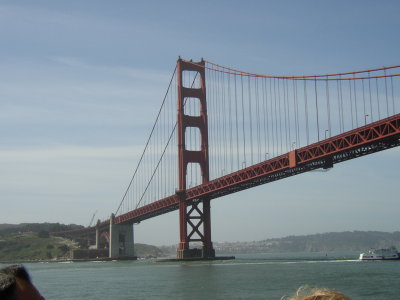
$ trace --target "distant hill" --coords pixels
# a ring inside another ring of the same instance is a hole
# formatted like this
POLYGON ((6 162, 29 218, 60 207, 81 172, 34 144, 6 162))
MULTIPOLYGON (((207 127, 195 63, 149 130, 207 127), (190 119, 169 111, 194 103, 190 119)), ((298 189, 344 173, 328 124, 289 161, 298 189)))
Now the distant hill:
POLYGON ((66 225, 58 223, 22 223, 20 224, 0 224, 0 236, 21 233, 33 232, 36 233, 44 231, 51 233, 51 232, 55 232, 71 230, 82 228, 84 227, 80 225, 72 224, 66 225))
MULTIPOLYGON (((36 261, 51 260, 62 260, 71 258, 70 250, 80 249, 79 243, 59 237, 54 237, 49 233, 54 232, 72 230, 82 228, 83 226, 73 224, 67 225, 56 223, 25 223, 21 224, 0 224, 0 262, 36 261)), ((164 253, 158 248, 154 246, 143 244, 135 244, 135 255, 146 258, 159 257, 164 256, 164 253)))
MULTIPOLYGON (((217 253, 268 253, 291 252, 322 252, 345 251, 365 251, 371 248, 385 248, 391 246, 396 246, 400 251, 400 232, 393 232, 393 233, 373 231, 351 231, 346 232, 336 232, 268 239, 260 241, 244 242, 214 242, 213 244, 217 253)), ((84 227, 82 226, 73 224, 67 225, 56 223, 25 223, 23 224, 0 224, 0 261, 14 261, 41 260, 66 259, 70 258, 70 250, 79 248, 79 244, 69 240, 57 237, 53 237, 48 233, 60 231, 78 229, 84 227)), ((149 258, 154 257, 159 257, 176 254, 176 245, 158 247, 154 246, 136 243, 135 246, 135 254, 139 257, 149 258)))
POLYGON ((336 232, 299 236, 290 236, 282 238, 267 239, 262 241, 226 243, 214 243, 215 250, 221 253, 268 253, 291 252, 321 252, 344 251, 364 251, 373 248, 386 248, 390 246, 396 246, 400 251, 400 232, 395 232, 391 233, 374 231, 350 231, 348 232, 336 232))
POLYGON ((138 257, 145 258, 155 258, 165 256, 164 252, 159 248, 155 246, 145 244, 135 243, 134 246, 135 251, 135 255, 138 257))

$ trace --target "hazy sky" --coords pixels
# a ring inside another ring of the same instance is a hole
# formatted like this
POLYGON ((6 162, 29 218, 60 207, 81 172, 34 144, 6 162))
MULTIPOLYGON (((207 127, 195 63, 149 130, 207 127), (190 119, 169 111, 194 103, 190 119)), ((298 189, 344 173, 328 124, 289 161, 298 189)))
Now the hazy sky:
MULTIPOLYGON (((339 1, 146 1, 0 1, 0 223, 49 222, 88 224, 94 212, 98 211, 96 217, 104 219, 118 207, 144 145, 167 87, 178 56, 196 60, 201 58, 250 72, 274 75, 295 75, 342 72, 400 64, 399 16, 400 2, 396 0, 388 1, 349 0, 339 1)), ((214 241, 249 241, 283 236, 347 230, 373 230, 392 231, 399 230, 398 174, 400 163, 400 149, 393 149, 336 165, 328 172, 311 172, 212 201, 212 233, 214 241)), ((144 222, 135 227, 136 242, 159 245, 178 243, 178 212, 173 212, 144 222)))

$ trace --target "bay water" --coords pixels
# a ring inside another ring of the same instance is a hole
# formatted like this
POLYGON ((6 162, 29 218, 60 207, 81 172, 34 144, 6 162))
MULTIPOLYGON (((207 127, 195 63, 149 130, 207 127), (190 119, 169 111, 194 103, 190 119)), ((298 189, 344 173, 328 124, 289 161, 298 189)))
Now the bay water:
POLYGON ((358 253, 299 253, 277 254, 248 254, 236 255, 236 260, 224 260, 189 262, 157 262, 151 259, 131 261, 87 262, 68 262, 30 263, 24 264, 30 273, 34 283, 46 298, 59 300, 70 299, 278 299, 292 295, 302 284, 314 287, 327 287, 343 292, 354 300, 400 299, 400 261, 357 261, 358 253))

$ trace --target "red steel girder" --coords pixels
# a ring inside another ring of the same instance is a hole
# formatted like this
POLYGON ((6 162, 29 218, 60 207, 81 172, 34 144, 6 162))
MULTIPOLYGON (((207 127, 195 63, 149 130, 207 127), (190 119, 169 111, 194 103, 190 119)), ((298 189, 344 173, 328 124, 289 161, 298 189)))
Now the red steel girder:
POLYGON ((296 156, 296 164, 300 164, 317 159, 323 156, 327 156, 366 144, 400 134, 400 114, 398 114, 393 116, 353 130, 305 147, 295 150, 296 156))
MULTIPOLYGON (((295 150, 295 166, 298 167, 319 159, 325 159, 337 154, 356 149, 364 145, 395 137, 399 138, 400 134, 400 113, 393 116, 336 136, 308 146, 295 150)), ((295 175, 288 172, 282 175, 280 172, 291 169, 290 164, 289 153, 288 153, 227 175, 210 181, 204 184, 186 190, 186 201, 189 201, 207 196, 211 199, 215 198, 222 194, 230 194, 228 190, 236 185, 245 185, 242 189, 247 188, 246 183, 249 183, 248 187, 252 186, 251 182, 266 176, 271 176, 273 180, 295 175), (272 176, 276 174, 276 178, 272 176)), ((117 223, 135 220, 144 219, 167 212, 172 210, 177 209, 179 199, 175 194, 173 196, 163 199, 115 218, 117 223)), ((320 163, 317 167, 323 167, 320 163)), ((343 159, 338 159, 338 161, 343 161, 343 159)))
POLYGON ((115 224, 127 223, 128 222, 138 222, 142 220, 147 218, 152 217, 177 209, 179 204, 179 198, 176 194, 171 196, 167 197, 149 204, 115 217, 115 224))
MULTIPOLYGON (((335 163, 383 150, 400 145, 400 113, 393 116, 344 133, 305 147, 300 148, 292 151, 292 156, 294 153, 294 161, 290 159, 290 152, 255 165, 213 180, 201 185, 186 190, 185 200, 189 202, 204 197, 212 199, 257 185, 277 180, 304 172, 312 169, 324 167, 324 161, 334 158, 335 163)), ((140 221, 178 209, 179 201, 178 195, 173 195, 115 217, 115 223, 132 223, 140 221)), ((94 226, 69 232, 72 236, 74 233, 82 234, 86 231, 95 230, 94 226)), ((101 226, 107 226, 110 221, 103 221, 101 226)))

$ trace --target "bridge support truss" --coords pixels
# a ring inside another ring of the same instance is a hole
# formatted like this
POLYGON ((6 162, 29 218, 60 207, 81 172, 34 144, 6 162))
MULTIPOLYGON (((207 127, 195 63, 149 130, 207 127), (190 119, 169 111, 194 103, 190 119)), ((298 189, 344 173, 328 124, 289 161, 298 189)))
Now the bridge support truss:
POLYGON ((215 252, 212 245, 211 234, 210 199, 206 197, 192 200, 189 203, 186 198, 186 181, 187 167, 189 163, 196 163, 200 166, 203 184, 209 181, 208 129, 206 95, 205 76, 204 61, 194 64, 188 63, 180 59, 177 63, 178 97, 178 148, 179 188, 177 192, 179 199, 179 213, 180 241, 177 252, 177 259, 201 258, 206 259, 215 257, 215 252), (197 150, 186 150, 185 133, 187 127, 194 127, 199 129, 201 137, 201 149, 197 150), (200 116, 195 116, 185 115, 185 102, 191 98, 195 98, 199 100, 200 110, 200 116), (199 80, 199 87, 185 87, 183 84, 183 71, 189 71, 196 72, 199 80), (202 249, 190 249, 190 242, 197 242, 202 244, 202 249))

